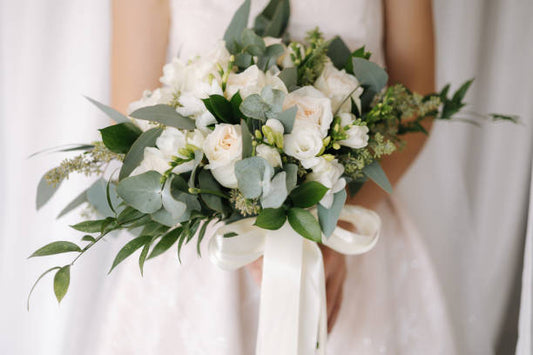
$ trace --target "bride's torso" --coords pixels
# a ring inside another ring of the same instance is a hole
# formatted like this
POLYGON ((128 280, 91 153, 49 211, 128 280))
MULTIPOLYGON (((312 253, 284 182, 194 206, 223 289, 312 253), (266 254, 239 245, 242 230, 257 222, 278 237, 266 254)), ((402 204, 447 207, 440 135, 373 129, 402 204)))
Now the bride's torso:
MULTIPOLYGON (((384 64, 384 58, 382 45, 383 39, 383 12, 381 0, 291 0, 291 15, 288 30, 293 40, 301 40, 305 37, 305 33, 318 25, 328 39, 339 34, 353 51, 363 45, 374 54, 372 60, 382 65, 384 64)), ((237 8, 242 4, 243 0, 171 0, 171 27, 168 53, 170 57, 178 54, 183 58, 188 58, 204 53, 223 36, 225 30, 237 8)), ((249 26, 253 25, 253 19, 267 4, 269 0, 252 0, 249 26)))

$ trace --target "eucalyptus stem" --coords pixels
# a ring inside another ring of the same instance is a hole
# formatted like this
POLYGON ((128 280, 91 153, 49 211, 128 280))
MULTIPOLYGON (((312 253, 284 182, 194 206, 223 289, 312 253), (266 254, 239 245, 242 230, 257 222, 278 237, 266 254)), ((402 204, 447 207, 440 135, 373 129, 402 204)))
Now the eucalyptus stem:
POLYGON ((230 196, 219 191, 209 190, 202 189, 196 188, 189 188, 189 193, 194 194, 209 194, 213 195, 223 198, 230 200, 230 196))

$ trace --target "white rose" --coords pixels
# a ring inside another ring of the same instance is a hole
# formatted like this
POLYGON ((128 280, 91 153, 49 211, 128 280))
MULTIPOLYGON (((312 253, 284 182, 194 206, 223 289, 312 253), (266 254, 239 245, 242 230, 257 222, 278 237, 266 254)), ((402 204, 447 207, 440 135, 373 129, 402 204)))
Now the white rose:
POLYGON ((311 167, 312 171, 307 177, 307 181, 316 181, 327 187, 329 189, 319 203, 326 208, 330 208, 333 202, 334 194, 345 188, 346 182, 344 178, 341 178, 344 172, 344 167, 336 159, 331 161, 326 160, 325 158, 320 157, 314 160, 314 165, 311 167))
POLYGON ((301 161, 313 158, 320 152, 323 146, 322 136, 318 127, 312 124, 301 124, 297 130, 293 130, 292 133, 284 136, 284 144, 283 149, 286 154, 296 158, 301 161))
POLYGON ((265 85, 265 74, 255 65, 249 67, 244 71, 238 74, 233 72, 229 74, 226 89, 226 97, 230 98, 239 91, 243 99, 252 94, 259 94, 265 85))
POLYGON ((162 174, 167 171, 170 167, 169 163, 169 159, 158 149, 154 147, 146 147, 144 150, 144 155, 143 160, 139 166, 130 174, 132 176, 141 174, 148 171, 153 170, 158 172, 162 174))
POLYGON ((185 147, 186 143, 186 134, 183 132, 173 127, 167 127, 159 137, 157 138, 156 143, 157 148, 166 156, 170 158, 174 155, 178 155, 178 150, 185 147))
POLYGON ((178 98, 178 101, 180 105, 176 110, 180 114, 187 117, 196 117, 208 111, 202 99, 208 98, 211 95, 222 95, 223 93, 221 88, 217 81, 213 80, 210 84, 206 82, 199 82, 191 88, 191 91, 185 91, 180 94, 178 98))
POLYGON ((278 167, 282 165, 282 163, 280 155, 277 149, 274 148, 265 144, 261 144, 256 147, 256 155, 263 158, 268 161, 268 162, 273 168, 278 167))
POLYGON ((218 182, 224 186, 230 188, 237 188, 237 181, 234 170, 234 165, 236 161, 242 159, 242 142, 241 129, 240 125, 218 124, 215 128, 205 139, 203 146, 203 150, 209 162, 208 168, 212 170, 213 175, 218 182))
POLYGON ((340 109, 340 112, 350 112, 351 108, 351 102, 348 97, 352 91, 356 90, 351 96, 359 109, 360 107, 360 96, 363 92, 363 88, 359 87, 359 83, 355 76, 348 74, 344 69, 338 70, 331 62, 327 62, 323 71, 315 82, 314 86, 332 100, 332 108, 334 112, 340 109))
POLYGON ((271 128, 273 132, 279 134, 283 134, 284 132, 284 127, 282 123, 279 120, 275 119, 268 119, 265 124, 267 126, 271 128))
POLYGON ((347 139, 338 141, 339 144, 356 149, 363 148, 367 146, 369 138, 368 131, 369 133, 369 129, 367 126, 354 124, 355 116, 349 113, 343 113, 339 115, 341 119, 341 125, 343 128, 348 127, 348 129, 344 131, 347 135, 347 139))
POLYGON ((295 105, 297 106, 297 112, 295 122, 295 129, 298 130, 297 126, 301 123, 311 123, 315 125, 319 128, 322 138, 326 137, 333 118, 330 99, 315 88, 311 86, 305 86, 288 94, 285 98, 283 105, 283 109, 285 110, 295 105))

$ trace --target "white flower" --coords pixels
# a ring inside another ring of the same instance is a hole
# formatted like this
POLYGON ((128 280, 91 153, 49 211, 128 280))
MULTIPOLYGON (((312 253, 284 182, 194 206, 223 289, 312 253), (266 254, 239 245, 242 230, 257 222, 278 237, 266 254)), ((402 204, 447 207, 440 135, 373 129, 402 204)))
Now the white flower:
POLYGON ((350 93, 355 90, 351 96, 359 109, 360 109, 360 96, 363 92, 363 88, 359 87, 359 83, 355 76, 349 74, 344 70, 338 70, 331 62, 327 62, 323 71, 315 82, 314 86, 328 97, 331 99, 333 111, 341 110, 338 112, 350 112, 351 108, 351 102, 349 98, 350 93))
POLYGON ((213 175, 218 182, 224 186, 230 188, 237 188, 237 181, 234 170, 234 165, 236 161, 242 159, 242 142, 241 129, 240 125, 222 124, 218 124, 215 128, 206 138, 203 145, 203 150, 209 162, 208 168, 212 170, 213 175))
POLYGON ((158 172, 162 174, 170 168, 169 159, 158 149, 154 147, 146 147, 144 150, 144 155, 143 160, 139 166, 130 174, 132 176, 141 174, 148 171, 153 170, 158 172))
POLYGON ((344 131, 347 135, 347 139, 338 141, 339 144, 356 149, 363 148, 367 146, 369 138, 368 134, 369 130, 367 126, 363 125, 358 125, 354 124, 355 116, 349 113, 341 113, 340 115, 342 128, 348 127, 348 129, 344 131))
POLYGON ((203 99, 207 98, 211 95, 222 95, 222 90, 217 81, 213 80, 211 84, 204 82, 198 82, 195 86, 191 87, 191 91, 182 92, 179 96, 178 101, 180 105, 176 110, 179 113, 187 117, 196 117, 208 111, 207 110, 202 100, 203 99))
POLYGON ((256 155, 263 158, 273 167, 278 167, 282 165, 282 163, 280 155, 278 151, 274 148, 265 144, 261 144, 256 147, 256 155))
POLYGON ((265 124, 267 126, 271 128, 273 132, 279 134, 283 134, 284 132, 284 127, 282 123, 279 120, 275 119, 268 119, 265 124))
POLYGON ((200 115, 196 117, 196 119, 195 123, 197 128, 205 134, 210 134, 208 133, 212 132, 208 127, 208 126, 216 123, 217 122, 215 118, 210 112, 206 110, 205 112, 204 112, 200 115))
POLYGON ((307 181, 316 181, 327 187, 329 189, 319 203, 326 208, 330 208, 333 202, 334 194, 345 188, 346 182, 344 178, 341 178, 344 172, 344 167, 336 159, 329 161, 322 157, 314 158, 312 167, 311 165, 312 172, 307 177, 307 181))
POLYGON ((259 69, 256 65, 252 65, 242 72, 237 74, 233 72, 229 74, 226 88, 226 97, 230 98, 239 91, 243 99, 252 94, 259 94, 265 85, 265 80, 266 80, 264 72, 259 69))
MULTIPOLYGON (((159 104, 167 104, 172 100, 173 96, 171 90, 167 88, 159 88, 152 91, 148 90, 144 91, 142 97, 137 101, 130 103, 127 110, 128 115, 137 110, 144 107, 153 106, 159 104)), ((144 131, 155 127, 156 126, 149 121, 132 118, 131 120, 144 131)))
POLYGON ((304 123, 299 126, 297 130, 293 130, 291 133, 284 136, 284 144, 283 149, 286 154, 296 158, 301 161, 313 158, 320 152, 323 146, 322 136, 317 125, 304 123))
POLYGON ((288 94, 285 99, 283 105, 283 109, 285 110, 295 105, 297 106, 297 110, 294 129, 298 131, 300 123, 311 123, 315 125, 319 128, 322 138, 326 137, 333 118, 330 99, 315 88, 311 86, 305 86, 288 94))

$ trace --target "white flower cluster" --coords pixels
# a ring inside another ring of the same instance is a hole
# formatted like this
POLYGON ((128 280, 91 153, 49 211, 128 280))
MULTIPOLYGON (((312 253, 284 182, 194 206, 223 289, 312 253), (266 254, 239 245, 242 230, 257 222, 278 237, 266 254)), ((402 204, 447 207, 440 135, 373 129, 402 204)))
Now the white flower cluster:
MULTIPOLYGON (((140 100, 130 105, 129 112, 147 106, 162 104, 173 105, 178 113, 195 121, 196 129, 188 131, 167 127, 156 141, 156 147, 145 148, 144 159, 134 174, 154 170, 163 174, 170 170, 178 174, 190 171, 194 168, 194 150, 201 150, 209 162, 206 167, 220 184, 228 188, 238 188, 234 165, 243 158, 243 139, 240 125, 218 122, 202 101, 212 95, 220 95, 229 100, 238 92, 243 100, 252 95, 260 95, 265 87, 281 91, 284 95, 282 106, 283 112, 293 107, 297 108, 292 131, 287 134, 282 123, 275 118, 270 118, 263 124, 263 136, 260 132, 254 144, 254 155, 264 158, 273 168, 282 168, 282 155, 296 158, 308 172, 306 180, 319 182, 330 189, 319 203, 329 208, 333 200, 333 194, 343 189, 346 183, 342 176, 345 169, 332 154, 322 156, 331 140, 330 134, 334 122, 341 126, 336 128, 342 133, 344 138, 336 141, 337 145, 358 149, 366 146, 368 142, 368 128, 358 122, 352 112, 352 102, 360 108, 360 96, 363 91, 356 77, 336 68, 330 62, 326 63, 324 70, 313 86, 301 87, 289 93, 284 83, 279 77, 280 69, 293 66, 290 49, 284 46, 285 52, 277 59, 277 65, 264 72, 256 65, 252 65, 238 74, 234 68, 233 59, 225 48, 224 42, 220 42, 208 56, 195 58, 187 62, 177 58, 165 66, 160 80, 163 86, 151 92, 146 92, 140 100), (267 140, 265 132, 272 138, 267 140)), ((154 126, 146 121, 135 121, 144 130, 154 126)), ((280 39, 264 38, 267 45, 282 43, 280 39)))

